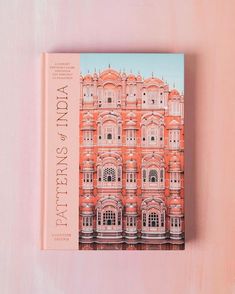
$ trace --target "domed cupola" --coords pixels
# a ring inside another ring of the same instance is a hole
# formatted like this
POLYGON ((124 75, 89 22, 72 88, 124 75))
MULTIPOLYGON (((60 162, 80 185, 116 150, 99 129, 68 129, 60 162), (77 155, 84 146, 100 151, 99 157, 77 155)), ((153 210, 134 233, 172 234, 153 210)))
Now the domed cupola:
POLYGON ((92 80, 92 75, 89 73, 85 75, 83 81, 86 83, 92 83, 93 79, 92 80))
POLYGON ((169 93, 168 99, 171 100, 176 100, 180 99, 180 92, 179 94, 178 90, 174 89, 172 89, 169 93))
POLYGON ((134 74, 132 73, 130 73, 127 78, 127 82, 136 82, 136 78, 134 74))

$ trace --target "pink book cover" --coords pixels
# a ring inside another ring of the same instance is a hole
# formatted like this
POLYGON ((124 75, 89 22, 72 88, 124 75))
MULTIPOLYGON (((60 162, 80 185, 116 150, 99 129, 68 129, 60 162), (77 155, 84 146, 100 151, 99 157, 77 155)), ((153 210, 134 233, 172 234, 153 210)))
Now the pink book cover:
POLYGON ((184 54, 134 53, 43 53, 42 58, 42 208, 42 249, 93 250, 183 250, 185 245, 184 196, 184 54))

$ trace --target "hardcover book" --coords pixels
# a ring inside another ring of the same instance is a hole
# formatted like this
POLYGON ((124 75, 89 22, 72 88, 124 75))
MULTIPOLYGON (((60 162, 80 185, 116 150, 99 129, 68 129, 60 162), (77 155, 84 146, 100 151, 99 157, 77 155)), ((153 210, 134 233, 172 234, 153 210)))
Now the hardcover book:
POLYGON ((42 58, 43 144, 42 149, 42 249, 115 250, 184 250, 184 76, 184 54, 109 53, 43 53, 42 58))

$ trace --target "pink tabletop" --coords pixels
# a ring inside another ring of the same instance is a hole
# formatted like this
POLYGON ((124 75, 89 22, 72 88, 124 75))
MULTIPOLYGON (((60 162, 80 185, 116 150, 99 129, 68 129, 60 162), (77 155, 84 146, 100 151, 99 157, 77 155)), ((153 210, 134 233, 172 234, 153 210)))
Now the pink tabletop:
POLYGON ((65 1, 61 0, 51 1, 12 0, 8 2, 2 2, 1 17, 1 117, 1 199, 0 230, 1 234, 0 249, 0 294, 56 294, 60 293, 77 294, 135 293, 214 294, 235 293, 235 258, 234 254, 235 230, 234 209, 235 205, 234 178, 235 138, 235 97, 233 91, 235 83, 235 63, 234 59, 235 45, 235 2, 222 0, 192 1, 125 0, 113 1, 101 0, 65 1), (186 87, 185 91, 186 163, 185 179, 186 217, 186 237, 186 251, 103 252, 51 251, 40 251, 40 69, 40 55, 42 51, 56 52, 77 52, 81 51, 112 52, 182 52, 186 54, 185 79, 186 87))

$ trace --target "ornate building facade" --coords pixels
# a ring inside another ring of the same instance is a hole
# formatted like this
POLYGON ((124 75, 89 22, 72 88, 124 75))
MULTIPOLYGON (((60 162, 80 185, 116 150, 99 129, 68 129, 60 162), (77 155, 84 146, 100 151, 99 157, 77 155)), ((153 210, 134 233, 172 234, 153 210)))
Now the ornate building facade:
POLYGON ((154 76, 144 79, 139 75, 121 73, 109 68, 101 73, 88 74, 81 77, 80 110, 80 162, 79 171, 80 175, 79 188, 80 217, 79 222, 79 240, 81 249, 183 249, 184 245, 184 126, 184 96, 175 89, 170 90, 168 84, 154 76))

